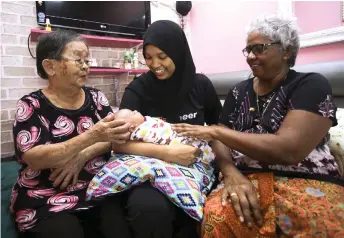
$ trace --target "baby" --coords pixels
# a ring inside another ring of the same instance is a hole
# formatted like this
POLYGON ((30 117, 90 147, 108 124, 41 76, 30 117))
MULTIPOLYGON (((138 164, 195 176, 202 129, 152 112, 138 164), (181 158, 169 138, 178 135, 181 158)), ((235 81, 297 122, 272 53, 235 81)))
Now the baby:
POLYGON ((172 130, 171 124, 164 121, 160 119, 147 116, 143 116, 142 114, 137 111, 132 111, 128 109, 121 109, 115 113, 115 119, 123 119, 132 125, 129 129, 131 133, 130 140, 142 141, 145 142, 163 145, 169 145, 173 144, 180 143, 188 145, 193 146, 201 151, 200 156, 198 156, 198 161, 207 166, 213 161, 215 157, 210 146, 209 146, 207 142, 198 139, 180 136, 176 132, 172 130))
POLYGON ((87 200, 96 199, 130 189, 133 186, 139 185, 147 181, 164 194, 175 204, 180 207, 188 214, 195 219, 199 221, 203 218, 203 209, 206 197, 210 190, 215 180, 214 170, 211 164, 215 157, 210 146, 207 142, 196 139, 179 136, 176 132, 172 130, 171 124, 160 119, 147 116, 142 116, 139 112, 126 109, 122 109, 115 113, 115 119, 123 119, 132 125, 129 129, 131 133, 130 140, 139 141, 163 145, 169 145, 177 143, 181 143, 193 146, 201 151, 197 158, 197 162, 187 167, 153 158, 135 155, 115 154, 94 177, 90 183, 87 192, 87 200))

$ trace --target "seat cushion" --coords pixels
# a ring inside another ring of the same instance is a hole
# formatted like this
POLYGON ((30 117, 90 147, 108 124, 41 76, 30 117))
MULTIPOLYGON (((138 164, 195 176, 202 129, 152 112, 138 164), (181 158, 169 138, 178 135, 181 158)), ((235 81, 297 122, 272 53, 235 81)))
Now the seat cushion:
POLYGON ((11 198, 11 191, 14 184, 15 184, 20 166, 16 161, 11 161, 7 162, 2 162, 1 165, 1 237, 12 238, 17 238, 17 232, 9 209, 11 198))

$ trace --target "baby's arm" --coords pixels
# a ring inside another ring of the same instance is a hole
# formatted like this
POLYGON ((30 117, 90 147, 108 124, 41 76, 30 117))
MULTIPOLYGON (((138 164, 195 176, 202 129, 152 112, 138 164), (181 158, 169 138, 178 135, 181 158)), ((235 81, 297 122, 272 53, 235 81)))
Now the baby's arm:
POLYGON ((211 148, 208 143, 202 140, 197 139, 189 137, 180 136, 176 133, 170 144, 172 145, 174 144, 181 143, 187 145, 192 146, 195 148, 199 149, 201 153, 199 154, 198 159, 197 161, 206 164, 210 165, 211 161, 215 160, 215 156, 211 148))
POLYGON ((138 155, 157 158, 161 160, 162 160, 166 161, 169 156, 168 157, 169 150, 168 145, 158 145, 150 143, 139 141, 128 141, 127 143, 123 144, 119 144, 113 143, 112 148, 115 152, 119 152, 129 154, 138 155))
POLYGON ((113 143, 112 148, 114 152, 116 152, 135 155, 139 155, 159 159, 166 162, 179 164, 180 165, 187 166, 196 162, 196 157, 199 152, 199 150, 191 146, 182 144, 172 145, 160 145, 156 144, 137 141, 129 141, 123 144, 117 144, 113 143))

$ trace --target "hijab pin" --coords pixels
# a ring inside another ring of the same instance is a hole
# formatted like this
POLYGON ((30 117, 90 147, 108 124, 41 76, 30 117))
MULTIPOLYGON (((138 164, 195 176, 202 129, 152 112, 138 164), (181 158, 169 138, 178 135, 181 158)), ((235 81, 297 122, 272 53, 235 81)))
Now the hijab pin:
POLYGON ((255 110, 256 109, 252 107, 250 108, 249 109, 250 112, 254 112, 255 110))

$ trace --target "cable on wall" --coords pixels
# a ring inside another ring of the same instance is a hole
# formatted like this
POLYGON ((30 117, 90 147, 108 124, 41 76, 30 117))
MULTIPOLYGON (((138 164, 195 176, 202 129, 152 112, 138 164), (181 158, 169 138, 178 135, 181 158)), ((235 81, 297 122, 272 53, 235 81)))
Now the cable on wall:
POLYGON ((28 49, 28 50, 30 54, 33 59, 36 59, 36 57, 34 57, 31 51, 30 47, 29 43, 30 45, 31 32, 28 37, 27 43, 28 49))

